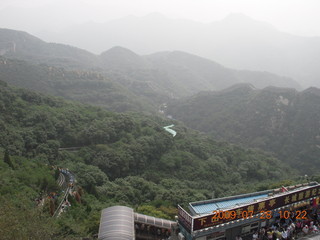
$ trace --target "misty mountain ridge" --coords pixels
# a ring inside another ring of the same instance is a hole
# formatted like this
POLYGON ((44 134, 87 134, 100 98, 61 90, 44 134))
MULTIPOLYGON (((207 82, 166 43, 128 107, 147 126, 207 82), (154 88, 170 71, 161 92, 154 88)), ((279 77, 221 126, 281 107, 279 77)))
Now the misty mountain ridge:
POLYGON ((180 51, 170 51, 160 52, 148 55, 140 56, 130 50, 120 47, 115 47, 99 55, 101 56, 103 68, 108 71, 118 70, 122 73, 124 78, 130 78, 136 81, 143 82, 143 80, 158 85, 159 88, 166 89, 165 91, 176 97, 181 97, 194 94, 200 91, 211 89, 212 90, 220 90, 237 83, 248 82, 258 88, 262 88, 266 86, 273 85, 281 87, 292 87, 297 89, 301 89, 298 83, 291 79, 286 77, 277 76, 271 73, 229 69, 213 61, 191 54, 180 51))
POLYGON ((152 66, 148 66, 148 62, 142 58, 142 57, 130 50, 122 47, 120 46, 116 46, 100 54, 100 58, 104 67, 109 69, 112 68, 118 69, 125 68, 135 69, 136 68, 148 68, 152 66))
MULTIPOLYGON (((49 66, 61 67, 67 70, 76 71, 93 71, 122 86, 137 96, 141 96, 156 105, 161 104, 171 98, 178 98, 188 96, 204 90, 220 90, 237 83, 248 82, 259 88, 271 85, 282 87, 292 87, 300 89, 300 86, 292 79, 275 75, 270 73, 262 72, 244 71, 229 69, 213 61, 180 51, 166 52, 162 52, 149 55, 141 56, 128 49, 121 47, 114 47, 104 52, 100 55, 96 55, 81 49, 65 45, 47 43, 26 33, 12 30, 0 29, 0 50, 5 58, 24 60, 33 64, 45 64, 49 66)), ((14 72, 10 70, 14 76, 14 72)))
POLYGON ((209 25, 216 27, 219 27, 219 25, 225 26, 229 26, 232 29, 236 22, 238 26, 238 27, 243 29, 241 30, 243 30, 247 28, 257 30, 261 30, 263 31, 268 28, 273 31, 277 31, 276 27, 273 26, 273 25, 266 22, 257 20, 246 15, 242 13, 236 13, 236 12, 228 15, 224 18, 219 21, 213 22, 209 25))
POLYGON ((0 28, 0 56, 4 56, 10 58, 12 58, 29 61, 36 63, 45 63, 63 67, 81 68, 86 67, 86 68, 98 66, 98 63, 95 55, 87 51, 74 47, 67 45, 55 43, 48 43, 26 32, 0 28))
POLYGON ((128 17, 103 23, 95 24, 73 26, 49 39, 69 44, 98 53, 117 45, 123 46, 141 54, 148 54, 161 51, 173 51, 177 50, 187 52, 216 61, 230 68, 260 71, 266 71, 281 75, 292 77, 305 87, 314 86, 320 86, 318 82, 320 74, 320 37, 302 37, 282 32, 267 23, 255 20, 242 14, 232 14, 221 20, 207 24, 183 19, 171 19, 159 14, 150 14, 144 17, 128 17))
MULTIPOLYGON (((133 50, 141 54, 149 54, 153 52, 164 51, 171 51, 178 50, 183 51, 184 41, 184 34, 188 34, 190 38, 195 34, 217 27, 221 30, 225 27, 230 30, 234 30, 234 24, 242 30, 249 29, 260 30, 264 31, 265 28, 277 31, 275 27, 265 22, 256 20, 241 13, 234 13, 230 14, 221 20, 210 23, 203 23, 192 20, 180 18, 175 19, 169 18, 162 14, 157 12, 153 12, 141 17, 131 15, 121 18, 108 21, 103 23, 89 22, 72 26, 57 34, 51 41, 60 42, 70 44, 90 51, 99 54, 115 46, 120 45, 133 50), (138 47, 128 43, 133 42, 128 38, 116 38, 122 35, 130 37, 143 39, 145 37, 153 42, 140 41, 144 44, 138 47), (102 32, 115 31, 119 29, 126 29, 126 31, 115 35, 111 38, 101 40, 106 37, 102 32), (147 49, 155 45, 159 45, 159 41, 153 41, 157 38, 153 35, 155 34, 162 39, 163 46, 170 46, 168 47, 147 49), (73 41, 77 38, 74 36, 82 33, 84 43, 80 45, 73 41), (100 32, 100 37, 91 37, 100 32), (84 34, 84 31, 89 31, 91 34, 84 34), (92 40, 101 44, 92 44, 92 40), (167 44, 174 43, 174 47, 167 44), (171 36, 165 34, 169 31, 171 36), (66 41, 67 37, 71 39, 66 41)), ((47 39, 46 35, 37 34, 47 39)))

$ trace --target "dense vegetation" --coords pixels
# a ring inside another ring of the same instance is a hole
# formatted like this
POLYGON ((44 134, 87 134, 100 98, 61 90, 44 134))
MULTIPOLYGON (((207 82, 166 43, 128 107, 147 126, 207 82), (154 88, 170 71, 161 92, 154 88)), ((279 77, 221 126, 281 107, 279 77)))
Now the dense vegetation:
POLYGON ((46 64, 32 64, 26 61, 11 59, 0 57, 0 78, 13 85, 53 95, 62 97, 66 99, 74 100, 85 103, 104 107, 109 110, 120 112, 131 111, 144 111, 153 112, 154 108, 143 98, 138 96, 131 92, 123 86, 110 80, 97 71, 87 70, 67 70, 61 67, 53 67, 46 64))
POLYGON ((270 87, 260 90, 255 90, 251 85, 238 85, 220 92, 206 92, 200 93, 190 98, 177 101, 169 104, 167 113, 173 115, 173 117, 184 122, 188 126, 210 134, 217 139, 228 141, 248 147, 253 147, 276 153, 277 157, 296 169, 300 170, 302 174, 317 173, 320 166, 319 160, 320 154, 320 90, 316 88, 310 88, 302 92, 298 92, 293 89, 289 89, 270 87))
MULTIPOLYGON (((1 197, 1 209, 6 208, 12 216, 19 216, 23 219, 34 218, 39 228, 39 234, 46 234, 47 226, 52 226, 46 235, 64 238, 97 234, 100 212, 105 207, 122 204, 134 207, 137 211, 161 217, 172 218, 176 213, 176 205, 212 197, 213 191, 216 197, 263 189, 270 187, 270 183, 287 177, 291 170, 281 164, 277 159, 260 151, 243 149, 237 146, 215 141, 189 129, 178 123, 174 128, 179 133, 174 138, 162 128, 172 123, 168 120, 139 114, 118 114, 105 111, 101 108, 66 102, 60 99, 49 97, 22 89, 16 89, 9 86, 4 82, 0 82, 0 155, 1 159, 5 160, 5 155, 9 156, 12 166, 5 161, 0 163, 1 179, 0 189, 1 197), (71 210, 56 220, 47 220, 44 213, 39 213, 32 206, 32 201, 40 191, 57 190, 54 181, 54 173, 50 169, 51 165, 68 168, 74 172, 79 185, 84 189, 82 203, 72 202, 71 210), (61 148, 78 147, 78 151, 68 151, 61 148)), ((8 224, 17 218, 5 218, 1 215, 0 224, 8 224)), ((20 239, 17 235, 7 239, 20 239)), ((26 223, 25 231, 31 231, 26 223)), ((22 227, 25 221, 16 226, 22 227)))

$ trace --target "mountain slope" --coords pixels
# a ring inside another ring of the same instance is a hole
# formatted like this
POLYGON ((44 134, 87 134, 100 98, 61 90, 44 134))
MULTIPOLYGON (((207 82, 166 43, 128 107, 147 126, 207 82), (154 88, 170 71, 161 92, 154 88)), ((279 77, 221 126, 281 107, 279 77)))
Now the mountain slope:
POLYGON ((8 29, 0 28, 0 56, 4 56, 10 58, 14 58, 22 60, 30 61, 34 63, 45 63, 57 66, 67 67, 74 68, 90 68, 98 66, 98 62, 95 55, 84 50, 70 46, 61 44, 52 43, 48 43, 41 40, 25 32, 8 29))
POLYGON ((130 111, 143 111, 154 112, 154 107, 148 104, 147 100, 137 96, 124 87, 108 79, 98 72, 86 70, 69 70, 59 67, 54 67, 44 64, 39 65, 30 63, 20 60, 16 60, 0 57, 0 80, 2 80, 13 85, 57 96, 60 96, 66 99, 79 101, 79 102, 101 106, 106 109, 119 112, 130 111))
POLYGON ((177 204, 185 204, 189 202, 209 198, 214 190, 217 197, 266 189, 285 178, 294 175, 294 171, 282 164, 278 159, 260 151, 248 150, 227 143, 217 142, 190 129, 181 124, 174 122, 177 134, 174 138, 162 128, 173 121, 140 114, 119 114, 106 111, 100 108, 66 101, 23 89, 13 88, 0 80, 0 171, 1 175, 0 194, 0 206, 8 212, 10 217, 0 221, 1 226, 7 224, 17 226, 17 219, 23 219, 18 226, 26 221, 35 222, 40 225, 25 224, 25 228, 16 228, 17 234, 22 235, 23 231, 44 233, 41 239, 51 238, 45 235, 54 235, 54 238, 71 239, 92 236, 98 232, 101 208, 119 204, 134 207, 140 212, 144 209, 153 215, 168 218, 175 218, 177 204), (39 192, 53 191, 61 193, 54 185, 52 166, 67 168, 76 176, 77 187, 81 187, 81 203, 70 197, 71 207, 56 220, 49 215, 48 208, 54 206, 54 199, 46 197, 48 205, 44 205, 43 212, 39 209, 34 209, 34 199, 39 196, 39 192), (9 153, 13 168, 2 161, 4 152, 9 153), (67 147, 74 147, 68 152, 67 147), (31 215, 35 210, 37 214, 31 215), (50 231, 45 231, 50 226, 50 231), (39 215, 43 221, 39 221, 39 215))
MULTIPOLYGON (((11 154, 36 158, 51 164, 71 163, 71 169, 79 169, 74 165, 81 164, 94 165, 106 174, 110 180, 114 181, 118 178, 124 178, 128 176, 139 176, 151 182, 158 183, 169 179, 194 186, 204 193, 208 190, 219 187, 223 183, 230 188, 234 184, 259 182, 270 179, 280 179, 286 175, 284 166, 276 159, 260 151, 246 150, 230 144, 217 142, 183 126, 177 123, 174 128, 178 133, 174 138, 161 127, 173 122, 155 117, 146 116, 139 114, 118 114, 105 111, 99 108, 64 101, 22 89, 13 89, 0 81, 0 105, 1 109, 0 122, 1 128, 0 133, 1 139, 0 148, 7 149, 11 154), (79 152, 73 153, 59 152, 59 147, 79 147, 79 152), (239 164, 243 166, 242 171, 236 171, 239 164), (198 180, 189 181, 191 177, 198 180), (215 181, 210 180, 215 176, 215 181), (275 165, 278 169, 274 170, 275 165), (260 170, 256 171, 258 166, 260 170)), ((82 175, 78 175, 80 180, 82 175)))
MULTIPOLYGON (((212 89, 220 90, 230 86, 236 83, 241 83, 245 82, 253 84, 256 88, 262 88, 268 86, 290 87, 299 89, 301 87, 295 81, 287 77, 283 77, 265 72, 243 71, 230 69, 208 59, 203 58, 190 54, 184 52, 174 51, 175 52, 157 53, 146 57, 156 66, 164 66, 168 65, 176 67, 180 67, 186 78, 193 76, 192 83, 195 84, 190 87, 190 89, 197 88, 193 92, 201 90, 212 89)), ((188 82, 183 82, 186 83, 191 84, 188 82)))
POLYGON ((291 89, 270 87, 260 90, 254 89, 251 85, 243 84, 218 92, 204 92, 189 98, 174 102, 168 105, 167 114, 173 115, 173 118, 183 121, 190 127, 206 132, 217 138, 243 145, 249 147, 255 147, 276 153, 279 158, 284 160, 289 164, 294 166, 302 171, 311 172, 317 171, 316 167, 320 166, 318 159, 320 155, 320 89, 314 88, 310 88, 301 92, 291 89))
POLYGON ((101 58, 102 65, 107 75, 111 75, 117 72, 120 76, 118 81, 127 86, 133 85, 132 90, 139 94, 148 95, 147 89, 154 91, 160 96, 164 94, 176 98, 191 95, 203 90, 220 90, 236 83, 248 82, 259 88, 265 87, 271 85, 282 87, 291 87, 299 89, 301 87, 294 80, 287 78, 264 72, 243 71, 230 69, 224 67, 217 63, 188 53, 176 51, 170 52, 162 52, 144 56, 140 56, 126 49, 117 47, 102 53, 101 58), (142 88, 143 90, 139 92, 139 88, 135 88, 135 84, 143 85, 147 88, 142 88))

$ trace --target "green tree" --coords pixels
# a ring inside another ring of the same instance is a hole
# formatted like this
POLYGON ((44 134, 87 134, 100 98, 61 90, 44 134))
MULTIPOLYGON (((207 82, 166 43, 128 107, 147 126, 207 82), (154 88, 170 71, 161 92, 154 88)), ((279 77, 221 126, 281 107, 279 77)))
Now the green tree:
POLYGON ((9 155, 9 152, 6 148, 4 156, 4 162, 7 163, 14 171, 14 166, 9 155))
POLYGON ((28 197, 23 194, 19 194, 12 196, 0 196, 0 206, 1 210, 0 215, 0 238, 4 240, 13 240, 32 239, 36 240, 47 239, 53 239, 53 237, 57 231, 57 226, 54 221, 39 209, 33 207, 33 204, 28 197), (20 200, 14 201, 11 198, 13 197, 20 200))

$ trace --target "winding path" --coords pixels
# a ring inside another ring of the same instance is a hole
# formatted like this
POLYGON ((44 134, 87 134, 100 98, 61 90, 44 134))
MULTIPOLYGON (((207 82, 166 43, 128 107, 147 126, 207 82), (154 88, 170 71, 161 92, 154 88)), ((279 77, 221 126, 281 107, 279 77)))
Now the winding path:
POLYGON ((62 169, 60 172, 58 180, 58 184, 61 188, 61 186, 66 186, 65 192, 63 198, 60 203, 58 207, 55 211, 53 215, 53 217, 59 216, 59 215, 61 212, 62 207, 65 201, 65 199, 68 199, 68 197, 73 187, 74 181, 75 183, 75 178, 73 174, 68 170, 62 169), (65 180, 68 179, 68 181, 65 180))

